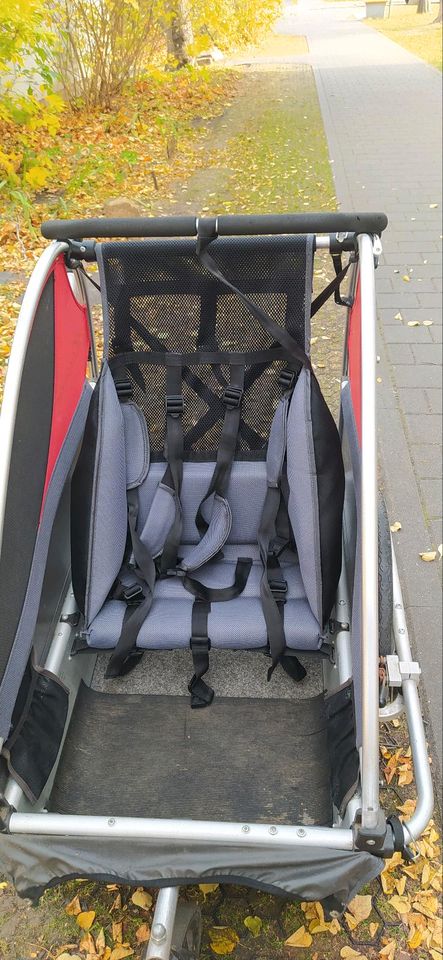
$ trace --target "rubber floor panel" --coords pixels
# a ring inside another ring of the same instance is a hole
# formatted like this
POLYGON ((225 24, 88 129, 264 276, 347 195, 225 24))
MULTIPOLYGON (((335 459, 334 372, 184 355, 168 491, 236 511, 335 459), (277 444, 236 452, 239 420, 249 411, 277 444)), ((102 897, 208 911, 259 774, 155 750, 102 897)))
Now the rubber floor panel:
POLYGON ((332 817, 330 778, 325 709, 322 695, 301 701, 217 697, 210 708, 191 711, 189 698, 132 694, 109 694, 96 691, 81 684, 51 796, 50 809, 57 813, 127 816, 316 824, 330 824, 332 817))

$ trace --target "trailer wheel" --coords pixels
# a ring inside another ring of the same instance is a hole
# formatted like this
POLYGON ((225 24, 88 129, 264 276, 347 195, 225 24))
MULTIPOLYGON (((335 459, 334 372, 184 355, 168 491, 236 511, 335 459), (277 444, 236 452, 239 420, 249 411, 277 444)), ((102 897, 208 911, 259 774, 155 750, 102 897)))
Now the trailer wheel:
POLYGON ((392 627, 393 619, 393 578, 392 567, 391 536, 387 510, 384 499, 380 494, 378 510, 378 578, 379 586, 378 590, 379 610, 379 654, 384 657, 394 652, 394 647, 392 627))
POLYGON ((197 905, 183 901, 178 904, 176 915, 172 943, 172 955, 171 960, 199 960, 201 943, 202 929, 202 922, 200 909, 197 905))

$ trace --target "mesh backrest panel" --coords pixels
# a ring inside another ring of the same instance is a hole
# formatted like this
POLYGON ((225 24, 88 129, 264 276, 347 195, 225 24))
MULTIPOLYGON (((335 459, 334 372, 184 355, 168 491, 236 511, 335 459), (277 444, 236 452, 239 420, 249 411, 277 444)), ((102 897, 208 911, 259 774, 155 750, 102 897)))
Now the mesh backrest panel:
MULTIPOLYGON (((240 300, 207 272, 196 256, 196 240, 145 240, 125 242, 111 242, 99 245, 98 256, 105 299, 106 339, 110 359, 126 351, 166 351, 190 353, 198 350, 253 351, 271 348, 273 342, 240 300)), ((211 244, 211 252, 223 273, 274 320, 289 330, 301 347, 305 348, 308 337, 305 322, 311 290, 313 238, 302 237, 220 238, 211 244)), ((216 453, 220 439, 224 408, 221 398, 224 387, 229 381, 228 366, 193 365, 183 370, 184 423, 185 459, 212 457, 216 453)), ((278 360, 247 366, 237 457, 264 456, 272 419, 281 394, 278 377, 285 362, 278 360)), ((147 361, 127 369, 133 388, 133 397, 145 414, 149 428, 153 460, 163 458, 165 422, 165 369, 147 361)))

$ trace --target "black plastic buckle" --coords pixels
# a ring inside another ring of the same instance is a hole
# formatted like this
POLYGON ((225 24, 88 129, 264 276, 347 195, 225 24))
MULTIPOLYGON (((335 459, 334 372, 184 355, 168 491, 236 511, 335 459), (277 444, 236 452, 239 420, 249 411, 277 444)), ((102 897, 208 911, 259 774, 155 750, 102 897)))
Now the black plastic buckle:
POLYGON ((237 409, 240 405, 242 398, 243 394, 243 390, 239 387, 232 385, 228 385, 225 389, 222 396, 222 402, 230 409, 237 409))
POLYGON ((284 601, 286 597, 288 590, 288 585, 286 580, 280 579, 281 580, 273 579, 269 579, 269 585, 273 596, 276 601, 284 601))
POLYGON ((279 376, 278 381, 283 390, 285 391, 293 389, 295 384, 296 376, 296 372, 287 368, 282 370, 279 376))
POLYGON ((125 601, 129 606, 138 605, 142 601, 143 597, 143 590, 140 584, 134 584, 124 589, 123 597, 125 601))
POLYGON ((201 654, 208 652, 211 648, 211 641, 209 637, 203 637, 191 636, 190 641, 190 646, 192 653, 201 654))
POLYGON ((167 415, 174 417, 180 417, 183 413, 184 407, 184 403, 182 395, 172 395, 170 396, 166 396, 165 401, 166 411, 167 415))
POLYGON ((114 380, 117 395, 120 401, 131 400, 133 392, 132 388, 132 384, 129 377, 121 377, 114 380))

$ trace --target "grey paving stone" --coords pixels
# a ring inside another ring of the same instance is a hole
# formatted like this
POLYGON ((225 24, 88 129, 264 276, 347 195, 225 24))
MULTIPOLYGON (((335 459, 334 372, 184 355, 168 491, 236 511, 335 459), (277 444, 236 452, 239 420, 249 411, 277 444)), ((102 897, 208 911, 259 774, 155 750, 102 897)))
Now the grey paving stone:
POLYGON ((429 327, 420 326, 411 328, 406 325, 403 325, 402 321, 396 321, 395 325, 393 324, 385 324, 383 327, 383 333, 386 343, 391 344, 398 344, 407 343, 414 345, 418 343, 422 343, 430 346, 432 342, 432 338, 429 327))
POLYGON ((438 389, 430 389, 425 391, 429 404, 431 412, 436 413, 442 413, 442 388, 438 389))
POLYGON ((414 344, 411 349, 416 362, 420 364, 435 364, 441 367, 442 359, 442 353, 441 349, 437 343, 433 343, 431 344, 414 344))
MULTIPOLYGON (((431 404, 428 395, 428 391, 418 388, 403 388, 396 391, 401 409, 406 413, 426 414, 431 412, 431 404)), ((432 412, 439 412, 438 409, 432 412)))
POLYGON ((406 417, 407 424, 412 442, 418 443, 423 440, 429 443, 441 444, 442 432, 442 416, 437 414, 428 414, 425 418, 417 414, 408 414, 406 417))
POLYGON ((411 366, 405 365, 397 367, 396 376, 396 382, 399 387, 412 387, 439 388, 441 381, 441 372, 437 366, 427 365, 429 366, 416 365, 411 366))
MULTIPOLYGON (((409 344, 405 343, 397 343, 393 344, 387 344, 387 350, 388 358, 394 367, 396 364, 415 364, 415 359, 413 350, 409 344)), ((435 345, 429 345, 435 350, 435 345)))
POLYGON ((441 518, 442 514, 442 484, 440 478, 432 478, 424 477, 419 484, 424 498, 427 517, 431 520, 441 518))
POLYGON ((423 478, 440 478, 442 471, 441 448, 440 444, 434 444, 424 442, 411 445, 411 451, 416 472, 418 477, 423 478))

